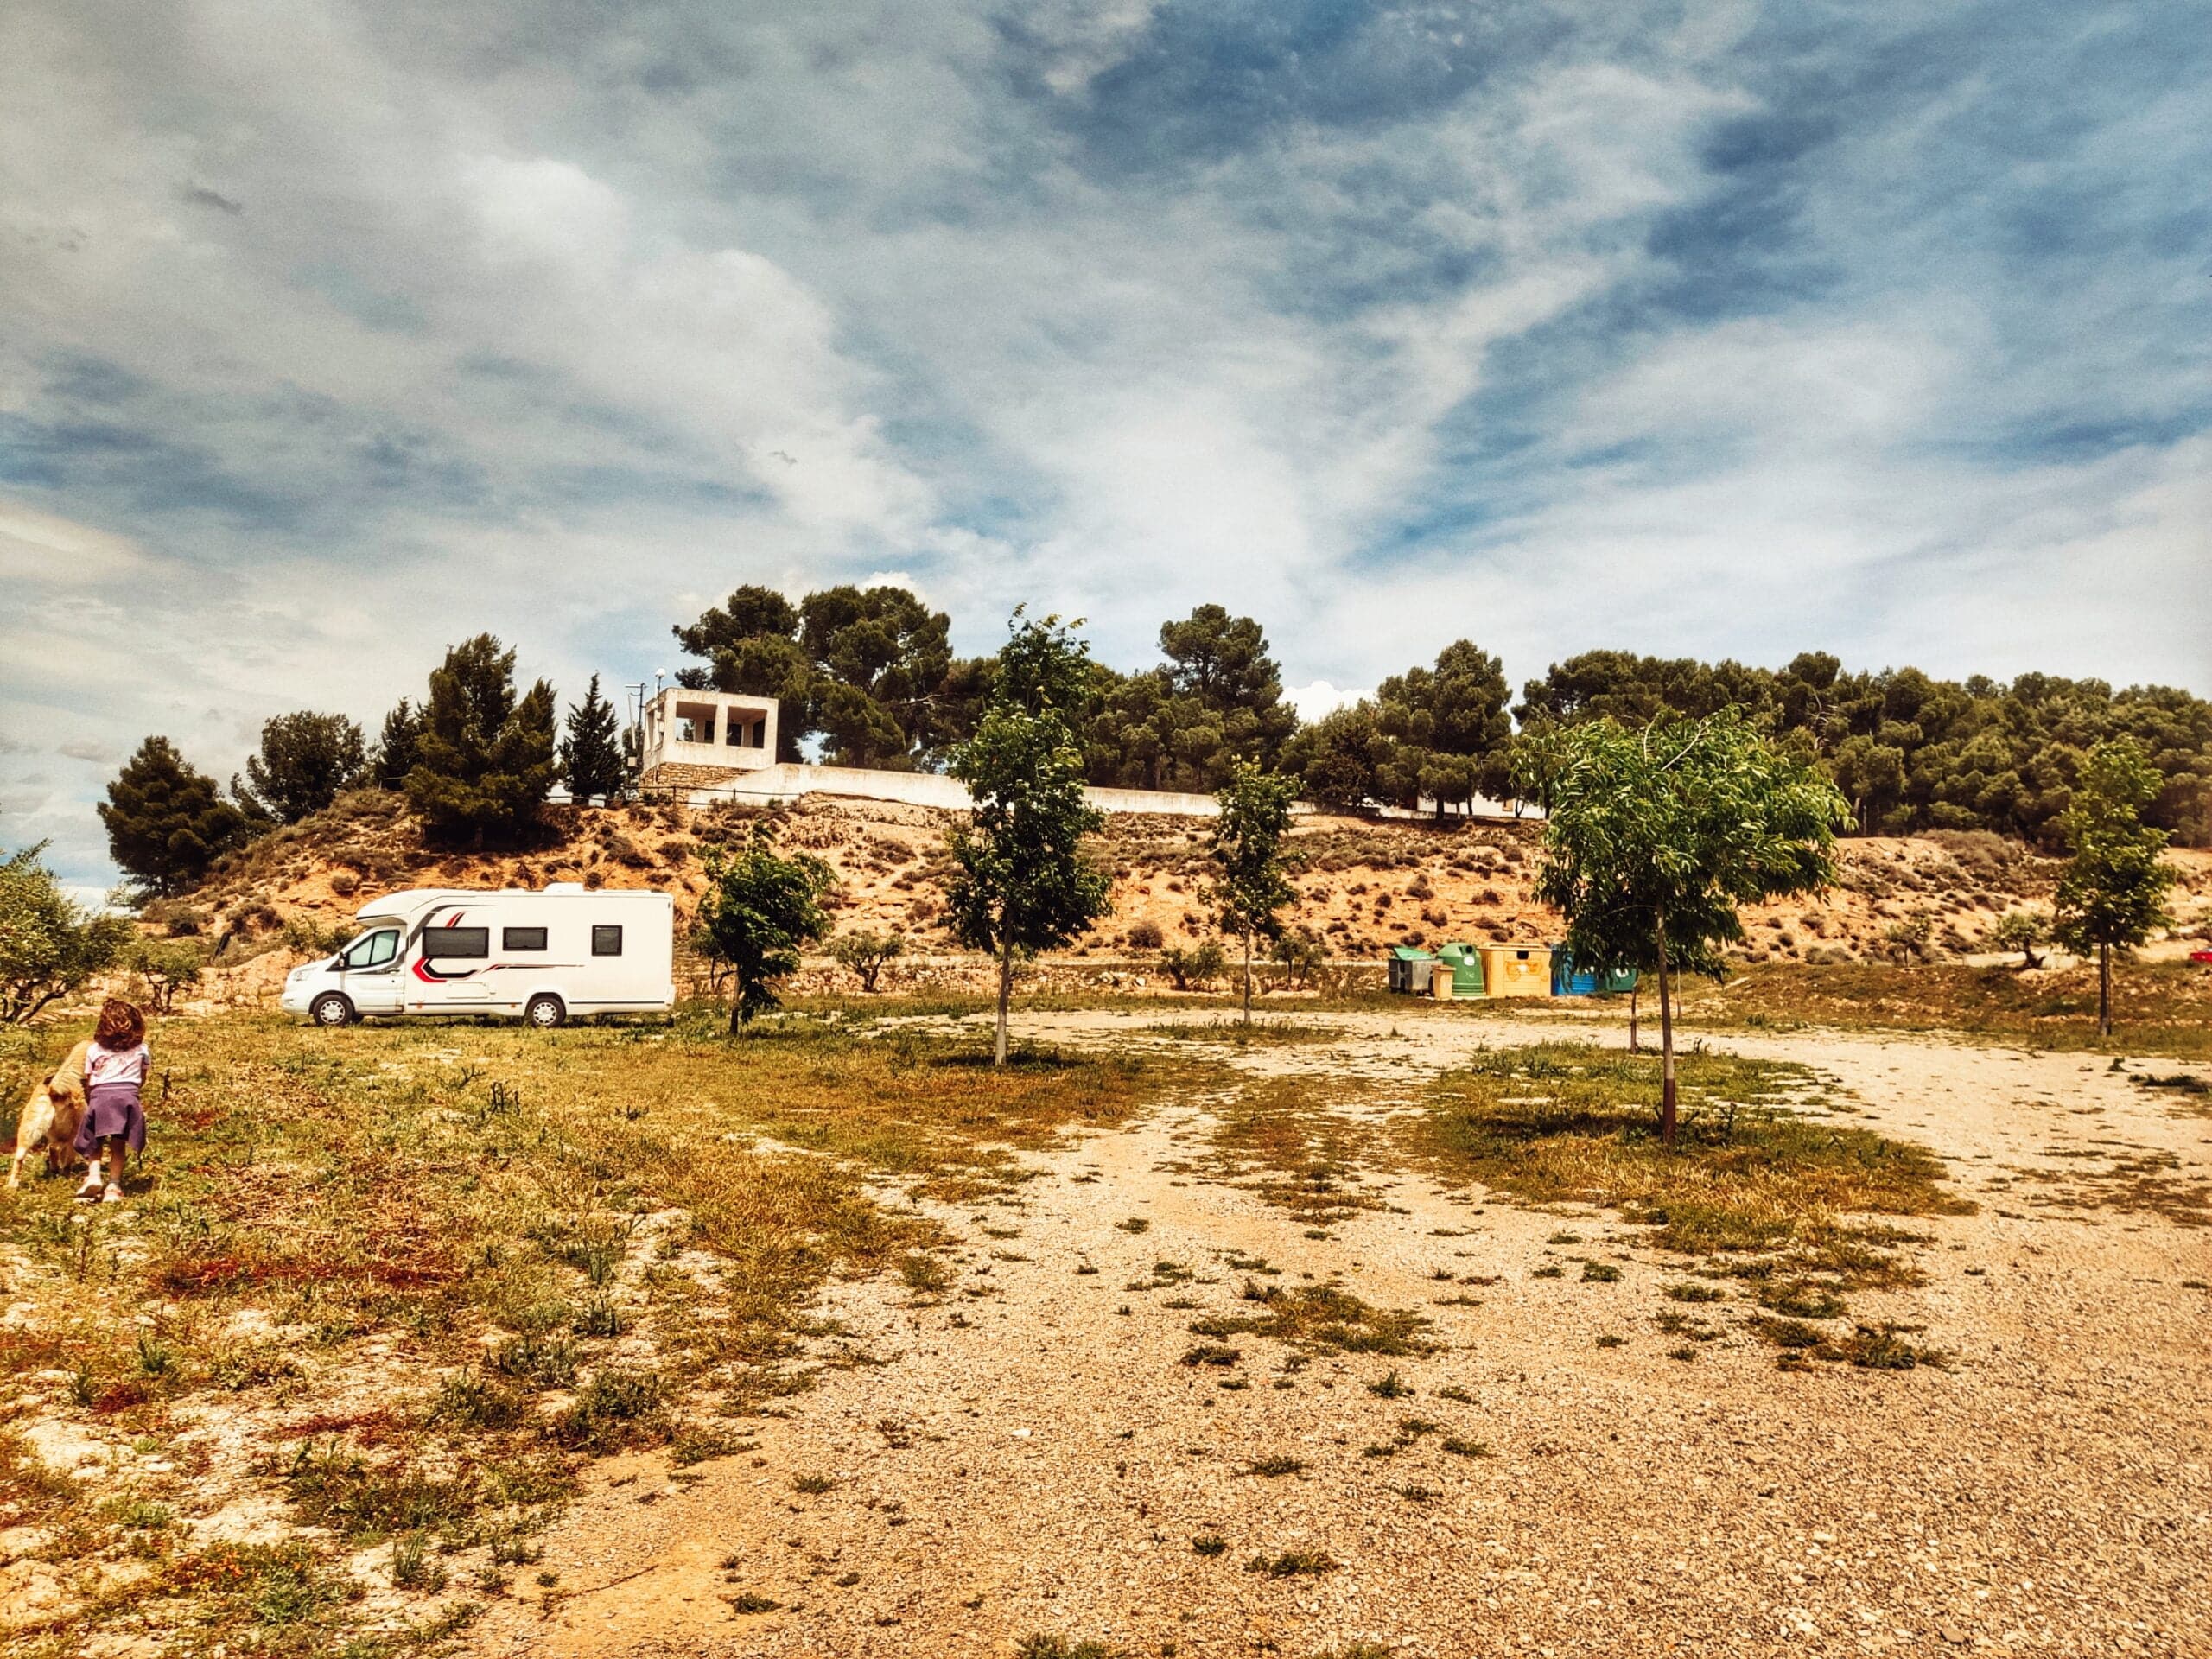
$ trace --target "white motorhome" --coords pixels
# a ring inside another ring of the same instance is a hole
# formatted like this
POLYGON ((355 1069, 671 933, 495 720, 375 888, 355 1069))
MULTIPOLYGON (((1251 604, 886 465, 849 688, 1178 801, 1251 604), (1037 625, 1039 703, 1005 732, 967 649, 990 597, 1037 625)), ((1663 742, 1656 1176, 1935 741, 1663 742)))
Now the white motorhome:
POLYGON ((469 1014, 518 1018, 548 1029, 575 1015, 620 1012, 664 1012, 674 1007, 673 901, 666 893, 587 890, 576 883, 556 883, 541 891, 412 889, 378 897, 356 912, 361 931, 334 957, 294 969, 286 981, 280 1006, 325 1026, 340 1026, 370 1016, 469 1014))

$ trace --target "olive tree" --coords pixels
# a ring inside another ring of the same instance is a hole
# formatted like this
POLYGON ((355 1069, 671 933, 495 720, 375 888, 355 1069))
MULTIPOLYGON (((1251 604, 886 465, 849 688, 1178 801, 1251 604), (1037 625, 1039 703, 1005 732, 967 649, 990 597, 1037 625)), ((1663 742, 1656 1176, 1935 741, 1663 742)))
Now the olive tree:
POLYGON ((718 848, 710 850, 706 860, 707 885, 693 927, 693 943, 703 957, 729 968, 738 988, 730 1013, 729 1031, 738 1035, 754 1016, 779 1005, 779 984, 800 967, 802 947, 823 938, 830 931, 830 918, 821 901, 835 877, 824 862, 808 855, 782 855, 765 823, 757 824, 744 848, 732 857, 718 848))
POLYGON ((1724 948, 1744 938, 1739 906, 1818 889, 1833 880, 1834 832, 1850 821, 1849 806, 1830 782, 1777 747, 1730 709, 1705 718, 1630 729, 1610 717, 1548 731, 1523 754, 1522 785, 1550 801, 1538 895, 1567 918, 1567 946, 1578 967, 1600 971, 1629 969, 1656 974, 1660 1001, 1662 1063, 1661 1138, 1671 1147, 1677 1125, 1672 1022, 1675 976, 1686 972, 1719 978, 1725 975, 1724 948))
POLYGON ((1251 1021, 1255 937, 1274 938, 1281 930, 1277 912, 1296 895, 1282 872, 1281 844, 1290 823, 1294 787, 1289 780, 1241 759, 1231 763, 1229 778, 1215 796, 1219 810, 1209 848, 1217 870, 1211 893, 1224 931, 1242 939, 1243 1021, 1251 1021))
POLYGON ((2059 880, 2055 899, 2056 938, 2078 955, 2097 954, 2099 971, 2098 1027, 2101 1035, 2111 1034, 2111 953, 2145 944, 2152 930, 2170 921, 2164 898, 2175 874, 2163 861, 2167 832, 2144 823, 2140 814, 2158 796, 2164 781, 2131 739, 2120 738, 2097 745, 2087 759, 2070 804, 2059 820, 2071 857, 2059 880))
POLYGON ((1008 1013, 1015 957, 1070 944, 1110 910, 1109 879, 1081 855, 1080 840, 1103 826, 1103 817, 1084 798, 1085 756, 1072 728, 1068 699, 1085 681, 1086 651, 1054 617, 1032 622, 1016 611, 991 696, 973 737, 955 749, 949 770, 968 785, 973 804, 969 823, 953 829, 947 840, 956 868, 946 893, 954 935, 963 944, 995 957, 999 971, 994 1054, 998 1065, 1007 1058, 1008 1013))
POLYGON ((25 1022, 52 1002, 79 989, 98 974, 113 965, 132 935, 130 922, 118 915, 89 913, 68 896, 41 861, 44 842, 22 849, 0 862, 0 1023, 25 1022))

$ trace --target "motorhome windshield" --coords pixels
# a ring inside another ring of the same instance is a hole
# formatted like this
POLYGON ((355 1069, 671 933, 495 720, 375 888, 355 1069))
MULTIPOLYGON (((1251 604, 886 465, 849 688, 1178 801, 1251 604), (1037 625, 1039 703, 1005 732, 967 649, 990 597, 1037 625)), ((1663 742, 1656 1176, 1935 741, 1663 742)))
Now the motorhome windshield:
POLYGON ((397 925, 386 924, 372 926, 346 946, 336 960, 341 969, 356 969, 378 967, 389 963, 397 957, 400 933, 397 925))

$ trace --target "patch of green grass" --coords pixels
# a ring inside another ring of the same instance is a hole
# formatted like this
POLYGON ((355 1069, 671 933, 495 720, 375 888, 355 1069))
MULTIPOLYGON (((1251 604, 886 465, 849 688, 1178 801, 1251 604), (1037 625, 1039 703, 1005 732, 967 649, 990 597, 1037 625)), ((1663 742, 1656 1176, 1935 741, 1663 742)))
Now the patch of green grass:
POLYGON ((1016 1659, 1119 1659, 1116 1652, 1097 1640, 1088 1638, 1072 1642, 1058 1635, 1037 1633, 1027 1636, 1016 1642, 1014 1649, 1016 1659))
POLYGON ((1943 1166, 1926 1149, 1807 1116, 1825 1089, 1814 1072, 1793 1064, 1695 1052, 1677 1057, 1681 1119, 1675 1147, 1661 1144, 1654 1107, 1659 1092, 1658 1060, 1586 1045, 1547 1044, 1487 1052, 1439 1083, 1427 1111, 1411 1126, 1412 1144, 1453 1178, 1474 1180, 1533 1204, 1571 1202, 1606 1205, 1652 1229, 1650 1244, 1689 1255, 1751 1253, 1772 1255, 1861 1282, 1896 1281, 1912 1274, 1895 1253, 1909 1236, 1856 1217, 1967 1213, 1974 1207, 1943 1189, 1943 1166))
POLYGON ((1473 1459, 1488 1458, 1492 1454, 1487 1442, 1465 1440, 1458 1436, 1447 1436, 1440 1443, 1441 1449, 1451 1455, 1473 1459))
POLYGON ((1304 1459, 1284 1455, 1276 1455, 1256 1459, 1247 1465, 1245 1472, 1264 1478, 1280 1478, 1301 1473, 1307 1466, 1304 1459))
POLYGON ((1246 1564, 1246 1571, 1276 1579, 1323 1575, 1338 1570, 1341 1564, 1322 1552, 1286 1550, 1271 1556, 1263 1553, 1255 1555, 1246 1564))
POLYGON ((1404 1382, 1396 1370, 1393 1369, 1382 1378, 1366 1385, 1370 1393, 1386 1399, 1411 1398, 1416 1390, 1404 1382))
POLYGON ((1227 1546, 1225 1541, 1217 1535, 1207 1535, 1192 1538, 1192 1548, 1194 1553, 1203 1557, 1211 1558, 1217 1557, 1225 1552, 1227 1546))
POLYGON ((1238 1363, 1242 1357, 1242 1350, 1220 1344, 1205 1344, 1193 1346, 1183 1355, 1180 1363, 1186 1366, 1230 1366, 1238 1363))
POLYGON ((1264 1311, 1250 1314, 1215 1316, 1194 1322, 1190 1328, 1194 1335, 1219 1338, 1243 1334, 1273 1338, 1307 1350, 1326 1348, 1345 1352, 1396 1356, 1425 1353, 1432 1347, 1426 1336, 1431 1324, 1425 1317, 1400 1310, 1378 1309, 1335 1286, 1308 1286, 1287 1288, 1247 1281, 1242 1299, 1264 1311))
POLYGON ((810 1473, 795 1478, 792 1484, 794 1491, 803 1495, 819 1496, 835 1490, 836 1483, 833 1477, 820 1473, 810 1473))
POLYGON ((1682 1001, 1682 1020, 1694 1027, 1726 1030, 1761 1016, 1843 1029, 1936 1030, 2055 1051, 2121 1052, 2189 1059, 2212 1059, 2212 976, 2186 963, 2114 962, 2115 1035, 2101 1039, 2096 1029, 2097 975, 2090 964, 2031 976, 2004 969, 1939 963, 1902 968, 1878 964, 1770 965, 1745 971, 1712 988, 1693 988, 1682 1001))
POLYGON ((1667 1284, 1662 1290, 1662 1294, 1669 1300, 1681 1303, 1701 1304, 1717 1302, 1724 1300, 1725 1293, 1717 1287, 1693 1281, 1678 1281, 1667 1284))
POLYGON ((1580 1277, 1581 1282, 1610 1283, 1618 1282, 1623 1278, 1622 1270, 1613 1264, 1585 1262, 1580 1277))

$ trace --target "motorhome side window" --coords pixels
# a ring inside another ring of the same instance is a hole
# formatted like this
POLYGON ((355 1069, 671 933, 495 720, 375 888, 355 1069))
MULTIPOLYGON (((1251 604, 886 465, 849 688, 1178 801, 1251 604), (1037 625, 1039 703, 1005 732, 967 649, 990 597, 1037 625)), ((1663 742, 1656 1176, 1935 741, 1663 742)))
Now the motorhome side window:
POLYGON ((425 959, 486 958, 490 954, 489 931, 488 927, 463 927, 424 928, 423 934, 423 955, 425 959))
POLYGON ((397 954, 399 935, 394 930, 382 930, 355 941, 345 952, 340 959, 342 967, 351 969, 360 969, 381 966, 391 962, 397 954))
POLYGON ((595 957, 620 957, 623 950, 623 928, 619 925, 594 925, 592 929, 592 954, 595 957))
POLYGON ((543 951, 548 949, 548 929, 542 927, 506 927, 502 930, 501 946, 504 951, 543 951))

